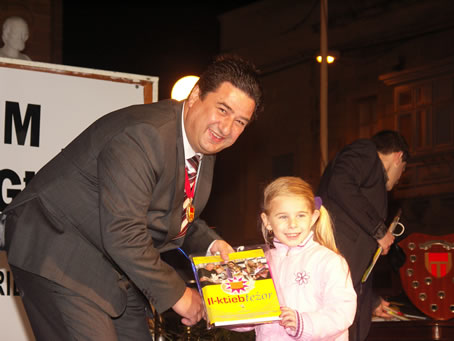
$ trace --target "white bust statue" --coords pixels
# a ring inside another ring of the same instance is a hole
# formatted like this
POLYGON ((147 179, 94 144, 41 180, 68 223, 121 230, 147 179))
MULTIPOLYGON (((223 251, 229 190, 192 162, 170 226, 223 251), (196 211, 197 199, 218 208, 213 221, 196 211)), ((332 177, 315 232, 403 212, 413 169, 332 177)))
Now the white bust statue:
POLYGON ((4 44, 2 48, 0 48, 0 57, 5 57, 26 60, 31 60, 26 54, 20 53, 25 47, 25 43, 29 36, 28 24, 25 20, 17 16, 13 16, 6 19, 3 24, 2 39, 4 44))

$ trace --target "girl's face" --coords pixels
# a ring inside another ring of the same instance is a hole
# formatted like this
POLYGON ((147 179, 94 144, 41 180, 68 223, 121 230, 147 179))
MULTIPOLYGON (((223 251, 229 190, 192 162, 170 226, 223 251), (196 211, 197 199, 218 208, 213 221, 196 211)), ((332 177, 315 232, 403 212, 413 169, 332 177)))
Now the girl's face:
POLYGON ((320 213, 317 209, 312 212, 306 200, 299 196, 284 195, 286 196, 278 196, 271 200, 270 205, 269 214, 262 213, 261 217, 266 229, 272 231, 275 237, 281 242, 290 247, 300 245, 309 234, 313 225, 317 220, 320 214, 320 213))

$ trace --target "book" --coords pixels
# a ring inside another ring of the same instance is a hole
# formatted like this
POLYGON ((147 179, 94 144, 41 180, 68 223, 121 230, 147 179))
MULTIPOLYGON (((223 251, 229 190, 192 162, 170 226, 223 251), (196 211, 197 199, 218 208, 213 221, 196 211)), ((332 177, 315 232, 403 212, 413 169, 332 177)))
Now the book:
POLYGON ((206 310, 208 328, 215 326, 227 326, 232 325, 262 323, 280 320, 281 310, 273 280, 271 276, 268 264, 262 247, 256 247, 246 250, 239 248, 237 252, 231 253, 227 262, 219 256, 203 256, 191 255, 190 257, 196 282, 206 310))

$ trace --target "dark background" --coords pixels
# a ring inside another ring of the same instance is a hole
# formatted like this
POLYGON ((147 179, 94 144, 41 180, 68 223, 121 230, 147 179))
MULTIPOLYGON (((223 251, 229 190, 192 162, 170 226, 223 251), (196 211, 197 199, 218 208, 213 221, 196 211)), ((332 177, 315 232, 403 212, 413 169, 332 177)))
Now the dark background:
POLYGON ((153 2, 149 4, 137 4, 133 1, 101 4, 94 2, 84 6, 78 1, 63 0, 63 64, 67 65, 138 74, 159 77, 159 99, 170 98, 171 88, 178 79, 186 75, 199 75, 215 55, 219 53, 219 24, 217 15, 244 6, 255 1, 227 1, 193 2, 173 6, 153 2))

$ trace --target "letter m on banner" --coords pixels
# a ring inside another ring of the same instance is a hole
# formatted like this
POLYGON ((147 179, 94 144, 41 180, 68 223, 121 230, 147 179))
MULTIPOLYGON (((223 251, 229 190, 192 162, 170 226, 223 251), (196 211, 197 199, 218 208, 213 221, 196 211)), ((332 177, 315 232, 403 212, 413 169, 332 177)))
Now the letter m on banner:
POLYGON ((28 104, 27 107, 24 119, 22 120, 19 103, 15 102, 6 101, 5 108, 5 119, 4 142, 6 144, 12 144, 13 122, 18 145, 24 145, 29 128, 31 129, 30 138, 30 146, 39 147, 40 131, 40 112, 41 106, 34 104, 28 104))

